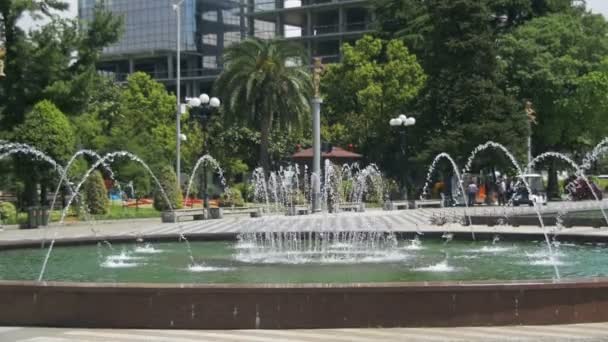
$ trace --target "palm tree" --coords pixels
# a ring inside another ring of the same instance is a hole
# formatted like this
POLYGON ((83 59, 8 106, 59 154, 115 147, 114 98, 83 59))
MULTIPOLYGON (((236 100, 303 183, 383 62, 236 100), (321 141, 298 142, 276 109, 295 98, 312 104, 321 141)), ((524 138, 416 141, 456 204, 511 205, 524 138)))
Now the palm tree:
POLYGON ((312 92, 311 78, 307 66, 308 58, 301 47, 281 40, 264 40, 256 38, 251 38, 231 46, 225 50, 224 57, 225 68, 215 84, 215 91, 226 99, 226 108, 229 115, 233 118, 240 117, 259 127, 260 135, 260 164, 268 173, 270 164, 268 151, 270 131, 274 127, 289 128, 301 125, 310 113, 310 104, 309 99, 312 92))

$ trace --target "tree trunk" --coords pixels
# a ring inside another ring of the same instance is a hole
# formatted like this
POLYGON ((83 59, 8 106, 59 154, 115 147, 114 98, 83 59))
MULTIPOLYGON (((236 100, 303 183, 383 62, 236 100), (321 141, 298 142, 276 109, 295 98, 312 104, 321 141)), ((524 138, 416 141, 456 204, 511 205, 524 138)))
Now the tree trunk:
POLYGON ((269 139, 271 123, 272 118, 270 114, 266 115, 263 115, 261 122, 261 127, 260 134, 261 132, 260 143, 260 163, 266 175, 270 172, 270 163, 268 151, 269 145, 269 139))
POLYGON ((41 191, 40 192, 40 204, 43 206, 47 206, 48 204, 47 198, 48 196, 48 189, 45 178, 42 181, 41 179, 40 187, 41 191))
POLYGON ((37 186, 38 184, 36 180, 32 179, 30 180, 26 180, 25 182, 24 193, 24 199, 25 205, 26 207, 33 206, 37 206, 38 204, 37 186))
POLYGON ((555 161, 551 161, 548 172, 548 174, 547 195, 549 199, 555 198, 559 198, 559 190, 558 181, 557 170, 555 166, 555 161))

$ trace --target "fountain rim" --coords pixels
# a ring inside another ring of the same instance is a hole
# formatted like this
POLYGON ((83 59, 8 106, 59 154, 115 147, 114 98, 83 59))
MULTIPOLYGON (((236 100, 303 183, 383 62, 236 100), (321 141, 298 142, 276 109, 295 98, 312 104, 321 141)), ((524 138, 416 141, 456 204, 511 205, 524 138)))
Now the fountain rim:
POLYGON ((286 290, 291 291, 317 289, 322 290, 350 290, 355 291, 359 290, 400 291, 408 289, 415 290, 432 290, 461 291, 504 290, 547 289, 574 288, 587 288, 608 287, 608 277, 598 277, 596 278, 569 278, 557 280, 543 279, 494 281, 490 280, 481 281, 477 280, 469 281, 440 281, 357 283, 269 283, 265 284, 255 283, 158 283, 136 282, 89 282, 55 281, 5 280, 0 280, 0 288, 40 288, 71 289, 126 290, 175 290, 179 291, 200 290, 219 292, 250 290, 272 292, 278 290, 286 290))
MULTIPOLYGON (((23 326, 154 329, 293 329, 389 327, 457 327, 486 325, 491 326, 562 324, 586 323, 608 321, 608 303, 605 294, 608 289, 608 277, 592 278, 569 278, 557 280, 532 279, 528 280, 489 281, 485 280, 359 283, 311 283, 301 284, 279 283, 257 284, 148 283, 0 280, 0 300, 17 309, 0 311, 0 325, 23 326)), ((94 244, 105 238, 97 236, 57 240, 57 245, 76 244, 94 244)), ((28 240, 9 243, 0 243, 0 250, 15 248, 28 248, 39 246, 41 241, 28 240)), ((207 235, 205 241, 233 241, 237 234, 207 235)), ((145 237, 147 242, 177 240, 176 234, 145 237)), ((113 241, 134 242, 134 236, 106 237, 113 241)), ((608 236, 578 236, 593 241, 608 241, 608 236)), ((542 236, 540 231, 534 235, 519 234, 515 239, 542 236)), ((456 233, 470 238, 469 231, 456 233)))

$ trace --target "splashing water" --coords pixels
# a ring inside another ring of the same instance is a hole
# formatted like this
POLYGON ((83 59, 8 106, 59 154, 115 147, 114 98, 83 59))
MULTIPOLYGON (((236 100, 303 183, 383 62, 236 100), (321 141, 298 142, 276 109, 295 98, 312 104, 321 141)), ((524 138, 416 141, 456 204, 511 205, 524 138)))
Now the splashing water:
POLYGON ((115 158, 127 158, 140 164, 151 176, 161 192, 167 204, 171 210, 173 210, 171 203, 164 189, 155 174, 151 170, 147 164, 137 156, 129 152, 125 151, 121 151, 117 152, 114 152, 107 154, 96 162, 93 165, 85 174, 75 189, 66 206, 62 211, 60 223, 63 223, 68 210, 74 200, 80 189, 94 170, 95 170, 103 164, 109 162, 109 163, 113 162, 115 158))
POLYGON ((185 242, 188 254, 190 261, 190 266, 192 266, 197 265, 195 261, 191 247, 191 246, 188 240, 185 236, 184 234, 179 234, 179 241, 182 242, 182 241, 185 242))
POLYGON ((295 264, 318 263, 355 263, 364 262, 371 263, 403 260, 409 257, 398 248, 398 242, 396 237, 393 233, 377 232, 360 232, 328 230, 315 232, 311 231, 286 232, 240 233, 238 238, 236 259, 243 262, 252 263, 287 263, 295 264))
MULTIPOLYGON (((429 168, 427 174, 426 180, 421 198, 422 199, 428 195, 428 191, 432 178, 433 173, 436 168, 438 163, 443 159, 445 159, 449 161, 456 176, 462 196, 465 196, 464 184, 457 165, 453 158, 449 154, 445 153, 439 153, 435 158, 429 168)), ((473 229, 472 220, 469 211, 468 202, 465 197, 464 204, 465 202, 465 217, 467 217, 469 225, 471 226, 471 232, 473 240, 475 240, 475 235, 473 229)))
MULTIPOLYGON (((69 183, 67 176, 67 174, 75 161, 79 156, 86 155, 92 157, 96 160, 100 160, 103 158, 98 154, 91 150, 84 149, 78 151, 71 157, 62 173, 58 184, 54 193, 52 203, 51 201, 50 211, 53 211, 61 186, 64 182, 69 183)), ((115 180, 113 171, 111 169, 106 163, 102 163, 101 165, 108 173, 112 181, 115 180)))
POLYGON ((596 201, 603 216, 606 223, 608 224, 608 216, 604 209, 602 200, 598 196, 584 172, 584 169, 578 166, 578 164, 568 157, 560 153, 552 152, 546 152, 536 157, 532 160, 528 166, 528 169, 532 169, 536 164, 541 162, 549 158, 558 159, 567 163, 576 170, 576 175, 582 179, 590 190, 596 201))
POLYGON ((447 258, 442 261, 436 264, 425 267, 415 268, 414 270, 422 272, 439 272, 437 273, 446 272, 452 272, 456 271, 456 268, 448 264, 448 260, 447 258))
POLYGON ((608 152, 608 136, 601 141, 601 142, 597 144, 591 152, 587 154, 583 161, 580 168, 583 170, 588 170, 592 167, 592 163, 598 160, 604 153, 608 152))
MULTIPOLYGON (((208 154, 203 156, 197 161, 190 177, 186 191, 186 199, 189 199, 190 192, 192 184, 193 184, 194 178, 200 166, 205 165, 209 165, 213 167, 218 175, 222 186, 225 193, 227 193, 228 188, 227 185, 226 180, 224 176, 224 172, 217 160, 208 154)), ((206 177, 206 175, 203 176, 206 177)))
MULTIPOLYGON (((463 172, 469 172, 473 162, 478 153, 487 149, 492 148, 502 151, 509 159, 517 171, 517 176, 526 188, 529 194, 533 194, 531 187, 524 177, 524 172, 514 156, 506 147, 498 143, 490 141, 475 148, 468 160, 463 172)), ((534 208, 543 232, 545 239, 546 245, 549 251, 550 255, 553 255, 553 250, 551 244, 538 203, 534 203, 534 208)), ((557 280, 561 278, 556 264, 554 265, 554 272, 557 280)), ((527 166, 527 170, 532 170, 534 166, 535 161, 531 161, 531 163, 527 166)), ((537 160, 540 156, 534 159, 537 160)))

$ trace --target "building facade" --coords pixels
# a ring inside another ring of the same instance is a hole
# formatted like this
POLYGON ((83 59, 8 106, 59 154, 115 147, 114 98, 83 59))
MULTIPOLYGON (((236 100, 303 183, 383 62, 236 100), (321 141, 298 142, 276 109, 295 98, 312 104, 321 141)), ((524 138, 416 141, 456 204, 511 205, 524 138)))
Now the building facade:
MULTIPOLYGON (((181 6, 181 87, 183 96, 194 96, 209 89, 213 81, 222 70, 222 55, 225 48, 250 36, 265 38, 282 38, 299 42, 306 47, 310 57, 323 57, 324 63, 337 62, 340 58, 340 46, 346 42, 352 42, 371 30, 372 12, 368 7, 372 0, 184 0, 181 6)), ((176 0, 104 0, 103 4, 106 9, 124 18, 124 32, 120 41, 104 49, 98 69, 122 82, 130 74, 137 71, 147 72, 155 79, 165 84, 170 91, 176 91, 177 15, 172 6, 176 0)), ((93 17, 94 9, 99 0, 79 0, 79 16, 84 25, 93 17)))

